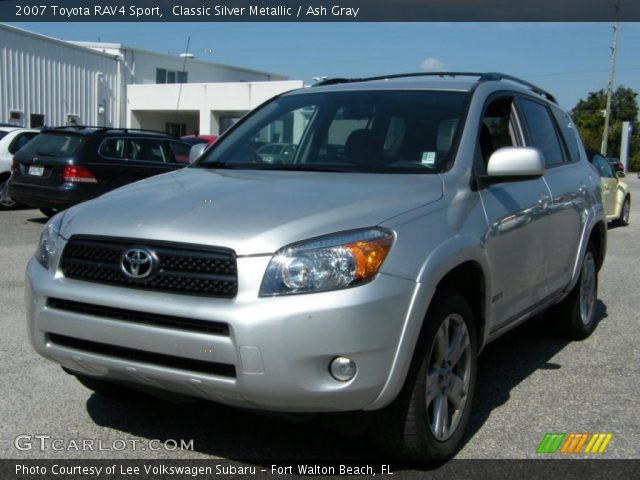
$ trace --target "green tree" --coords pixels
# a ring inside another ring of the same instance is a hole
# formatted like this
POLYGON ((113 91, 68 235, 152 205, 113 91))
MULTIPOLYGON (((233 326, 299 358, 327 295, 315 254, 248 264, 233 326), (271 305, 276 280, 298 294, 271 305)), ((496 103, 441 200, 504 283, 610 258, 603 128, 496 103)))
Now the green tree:
MULTIPOLYGON (((631 170, 640 170, 640 123, 638 119, 639 108, 637 99, 638 94, 630 88, 619 86, 612 96, 610 126, 607 149, 607 155, 611 157, 619 157, 622 126, 622 122, 627 121, 632 122, 632 133, 629 152, 631 170)), ((571 113, 585 145, 597 151, 601 150, 602 137, 604 126, 604 112, 606 104, 606 93, 603 89, 596 92, 590 92, 586 100, 581 99, 571 113)))

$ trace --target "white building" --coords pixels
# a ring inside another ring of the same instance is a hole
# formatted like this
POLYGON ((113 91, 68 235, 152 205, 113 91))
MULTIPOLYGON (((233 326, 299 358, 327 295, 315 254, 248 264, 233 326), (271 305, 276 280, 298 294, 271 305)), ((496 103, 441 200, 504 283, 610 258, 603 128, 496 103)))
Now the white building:
POLYGON ((176 55, 161 54, 110 43, 80 42, 63 41, 0 23, 0 122, 30 127, 73 124, 154 129, 180 134, 198 131, 202 134, 218 134, 247 112, 269 98, 284 91, 303 86, 301 81, 288 81, 282 75, 201 61, 176 55))

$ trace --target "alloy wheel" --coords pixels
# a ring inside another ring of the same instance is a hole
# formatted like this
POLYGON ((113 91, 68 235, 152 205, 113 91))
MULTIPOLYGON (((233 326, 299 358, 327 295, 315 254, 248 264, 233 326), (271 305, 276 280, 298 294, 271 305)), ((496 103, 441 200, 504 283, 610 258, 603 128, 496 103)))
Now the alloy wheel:
POLYGON ((437 333, 432 346, 427 370, 426 387, 426 397, 427 415, 431 430, 436 439, 440 441, 446 441, 455 433, 463 414, 466 403, 470 385, 471 373, 471 348, 468 329, 464 320, 460 315, 454 313, 447 316, 442 323, 437 333))
POLYGON ((591 251, 587 251, 584 258, 582 268, 580 280, 580 291, 579 295, 580 307, 580 316, 584 325, 588 325, 592 320, 594 312, 596 300, 596 273, 595 260, 591 251))

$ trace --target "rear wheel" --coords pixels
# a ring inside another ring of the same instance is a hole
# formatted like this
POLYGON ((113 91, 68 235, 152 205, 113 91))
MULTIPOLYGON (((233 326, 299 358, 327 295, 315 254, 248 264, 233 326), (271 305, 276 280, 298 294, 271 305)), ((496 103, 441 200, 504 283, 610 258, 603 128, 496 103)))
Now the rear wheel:
POLYGON ((8 195, 7 189, 7 185, 9 177, 0 179, 0 210, 10 210, 16 207, 17 203, 8 195))
POLYGON ((629 197, 626 197, 623 203, 621 210, 620 215, 616 222, 619 226, 626 226, 629 224, 630 210, 630 201, 629 197))
POLYGON ((591 335, 597 325, 596 310, 598 277, 595 248, 590 242, 583 258, 580 275, 576 284, 568 296, 553 309, 553 317, 561 335, 573 339, 579 340, 584 339, 591 335))
POLYGON ((436 298, 426 317, 426 329, 421 335, 410 371, 402 391, 392 404, 374 414, 372 435, 380 447, 396 457, 411 459, 444 459, 452 457, 459 448, 469 416, 475 386, 477 358, 477 341, 472 311, 464 297, 454 292, 446 292, 436 298))
POLYGON ((53 216, 61 210, 50 208, 40 208, 40 212, 44 215, 48 217, 52 217, 53 216))

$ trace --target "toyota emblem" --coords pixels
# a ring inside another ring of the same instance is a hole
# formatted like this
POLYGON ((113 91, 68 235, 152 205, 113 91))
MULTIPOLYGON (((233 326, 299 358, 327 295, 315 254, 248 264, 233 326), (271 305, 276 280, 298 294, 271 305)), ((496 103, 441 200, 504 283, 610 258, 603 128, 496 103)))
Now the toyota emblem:
POLYGON ((148 277, 155 272, 158 262, 156 255, 151 251, 145 248, 139 247, 132 247, 123 252, 120 264, 122 272, 131 279, 140 280, 148 277))

